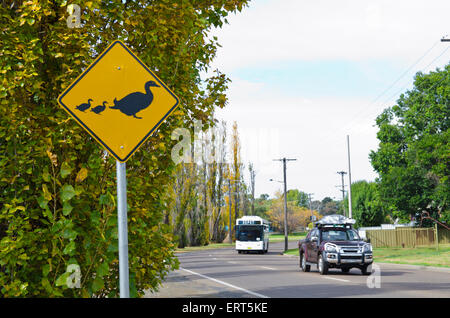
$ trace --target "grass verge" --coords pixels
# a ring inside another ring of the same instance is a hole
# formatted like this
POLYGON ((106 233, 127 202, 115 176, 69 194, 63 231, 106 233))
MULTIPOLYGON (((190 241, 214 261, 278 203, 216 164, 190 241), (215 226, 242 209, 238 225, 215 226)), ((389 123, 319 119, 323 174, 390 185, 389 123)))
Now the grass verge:
MULTIPOLYGON (((450 268, 450 244, 443 245, 440 245, 438 250, 434 247, 399 248, 374 248, 373 253, 375 262, 417 265, 443 267, 450 268)), ((289 250, 284 254, 298 256, 298 248, 289 250)))
POLYGON ((210 244, 203 246, 189 246, 182 248, 177 248, 175 252, 181 252, 179 253, 194 251, 211 249, 224 248, 234 247, 235 245, 234 243, 230 244, 231 243, 212 243, 214 244, 210 244))
POLYGON ((443 245, 440 245, 438 250, 434 247, 399 248, 374 248, 374 258, 375 262, 381 262, 403 264, 430 266, 445 267, 450 268, 450 244, 443 245))
MULTIPOLYGON (((302 232, 298 233, 293 233, 288 235, 288 241, 297 241, 306 237, 307 233, 308 232, 302 232)), ((270 234, 269 239, 270 242, 284 242, 285 236, 284 238, 284 234, 270 234)))

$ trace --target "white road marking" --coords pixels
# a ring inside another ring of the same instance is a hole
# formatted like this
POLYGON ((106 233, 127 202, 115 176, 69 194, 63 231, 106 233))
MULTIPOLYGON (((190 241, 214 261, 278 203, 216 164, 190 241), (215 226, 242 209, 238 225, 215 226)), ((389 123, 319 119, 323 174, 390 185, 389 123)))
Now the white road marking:
POLYGON ((228 261, 228 263, 233 264, 237 264, 237 262, 232 261, 228 261))
POLYGON ((216 279, 190 270, 180 267, 179 269, 187 272, 215 282, 235 289, 240 290, 244 292, 260 298, 269 298, 269 297, 252 291, 233 285, 216 279))
POLYGON ((350 280, 341 279, 332 277, 322 277, 322 278, 334 280, 345 282, 350 282, 350 280))
POLYGON ((276 269, 271 267, 261 266, 260 265, 261 268, 271 270, 278 270, 276 269))

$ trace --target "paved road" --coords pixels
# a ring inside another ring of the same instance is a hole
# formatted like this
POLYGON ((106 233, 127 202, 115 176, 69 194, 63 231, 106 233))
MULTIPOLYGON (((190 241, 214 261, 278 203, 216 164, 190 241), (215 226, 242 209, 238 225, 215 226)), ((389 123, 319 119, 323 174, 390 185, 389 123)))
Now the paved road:
MULTIPOLYGON (((345 274, 336 269, 331 269, 328 275, 321 276, 313 266, 310 273, 300 272, 298 257, 280 256, 284 243, 272 243, 268 254, 239 254, 231 248, 199 251, 178 254, 180 262, 180 269, 170 274, 158 293, 154 294, 148 293, 145 297, 180 297, 259 298, 344 297, 386 297, 391 298, 404 297, 408 298, 419 297, 450 297, 450 270, 407 265, 387 264, 376 264, 374 273, 370 276, 362 276, 359 269, 352 269, 349 273, 345 274)), ((297 242, 290 242, 289 248, 295 247, 297 242)))

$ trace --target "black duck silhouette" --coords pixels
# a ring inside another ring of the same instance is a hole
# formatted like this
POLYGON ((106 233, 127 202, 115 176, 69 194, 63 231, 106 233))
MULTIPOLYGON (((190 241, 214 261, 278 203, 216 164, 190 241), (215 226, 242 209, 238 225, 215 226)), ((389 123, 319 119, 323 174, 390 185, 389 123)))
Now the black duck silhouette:
POLYGON ((137 117, 136 114, 140 111, 148 107, 152 103, 153 99, 153 94, 150 89, 150 87, 158 87, 160 86, 153 81, 148 81, 145 85, 145 94, 140 92, 135 92, 131 93, 120 100, 114 99, 114 106, 108 108, 115 109, 119 109, 123 113, 128 116, 132 116, 138 119, 142 119, 142 117, 137 117))
POLYGON ((104 105, 108 103, 105 101, 104 100, 103 105, 99 105, 90 110, 93 112, 97 114, 99 114, 105 110, 106 109, 106 105, 104 105))
POLYGON ((76 105, 76 109, 83 112, 91 107, 91 102, 93 101, 92 99, 88 99, 88 103, 84 103, 77 106, 76 105))

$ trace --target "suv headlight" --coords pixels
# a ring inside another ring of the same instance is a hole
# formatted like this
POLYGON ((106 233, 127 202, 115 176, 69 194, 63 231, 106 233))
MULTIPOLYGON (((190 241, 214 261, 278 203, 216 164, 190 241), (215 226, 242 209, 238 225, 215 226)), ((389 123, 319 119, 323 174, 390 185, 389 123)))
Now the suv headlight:
POLYGON ((325 251, 328 252, 337 252, 338 247, 335 245, 330 243, 326 243, 324 246, 325 251))
POLYGON ((364 245, 363 248, 363 252, 372 252, 372 245, 369 243, 368 243, 364 245))

